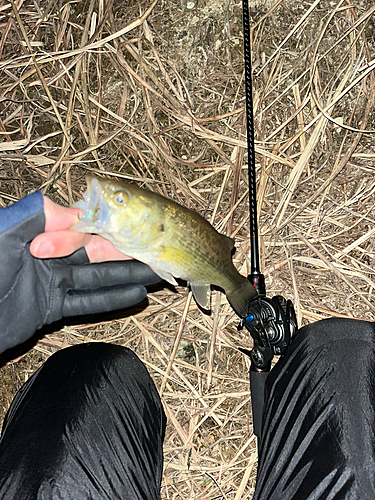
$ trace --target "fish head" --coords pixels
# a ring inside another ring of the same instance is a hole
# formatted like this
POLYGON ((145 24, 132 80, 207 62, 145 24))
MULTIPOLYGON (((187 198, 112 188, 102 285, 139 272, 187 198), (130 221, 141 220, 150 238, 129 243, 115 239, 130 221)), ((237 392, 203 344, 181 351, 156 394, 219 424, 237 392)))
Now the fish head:
POLYGON ((77 231, 100 234, 121 249, 139 248, 146 247, 156 239, 160 238, 160 227, 163 223, 162 220, 163 214, 154 213, 152 200, 142 194, 146 192, 133 184, 107 179, 103 179, 92 176, 87 176, 87 189, 83 196, 83 200, 73 205, 83 211, 79 222, 71 228, 77 231))

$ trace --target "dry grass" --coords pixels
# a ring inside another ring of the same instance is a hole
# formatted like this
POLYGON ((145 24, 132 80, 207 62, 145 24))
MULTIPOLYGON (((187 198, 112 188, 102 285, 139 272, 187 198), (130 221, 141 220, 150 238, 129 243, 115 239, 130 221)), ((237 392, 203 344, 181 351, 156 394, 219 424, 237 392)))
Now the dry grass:
MULTIPOLYGON (((205 0, 193 6, 168 0, 112 2, 95 1, 61 2, 5 0, 0 5, 0 160, 0 203, 3 207, 38 188, 64 206, 78 199, 84 188, 84 175, 88 171, 129 178, 202 213, 217 229, 236 238, 235 263, 244 275, 249 271, 248 222, 241 2, 205 0)), ((333 315, 374 320, 375 254, 374 234, 375 168, 374 133, 374 9, 372 1, 296 2, 286 0, 252 5, 255 121, 262 262, 269 295, 281 294, 294 300, 300 325, 333 315)), ((70 325, 40 341, 30 353, 1 370, 1 413, 5 412, 16 389, 51 353, 68 345, 91 341, 115 342, 133 348, 146 364, 161 392, 169 422, 165 444, 165 471, 162 489, 162 499, 251 499, 256 466, 256 444, 251 427, 247 362, 236 348, 252 346, 246 332, 236 332, 238 320, 218 291, 212 317, 201 314, 182 286, 175 293, 167 288, 149 295, 149 307, 115 320, 82 326, 70 325), (182 338, 173 352, 174 337, 182 338)))

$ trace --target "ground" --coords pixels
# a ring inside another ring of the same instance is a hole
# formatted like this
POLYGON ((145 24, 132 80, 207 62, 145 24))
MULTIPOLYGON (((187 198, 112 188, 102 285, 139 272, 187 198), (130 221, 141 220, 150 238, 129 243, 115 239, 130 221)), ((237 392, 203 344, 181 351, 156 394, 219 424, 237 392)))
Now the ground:
MULTIPOLYGON (((38 188, 61 205, 69 205, 83 196, 86 172, 124 177, 198 211, 222 233, 232 236, 236 243, 235 264, 243 275, 249 274, 249 227, 242 10, 240 1, 122 1, 27 1, 14 3, 3 2, 0 11, 1 40, 0 45, 0 205, 4 207, 38 188)), ((269 297, 280 293, 293 301, 300 326, 333 315, 374 321, 375 254, 374 115, 374 9, 372 1, 295 2, 289 0, 250 3, 253 80, 254 123, 261 262, 269 297)), ((99 341, 118 343, 133 348, 146 364, 161 393, 168 418, 162 499, 251 499, 256 471, 256 441, 252 432, 247 360, 236 348, 251 348, 252 342, 246 331, 237 331, 238 320, 222 294, 213 291, 213 305, 217 299, 222 304, 207 316, 193 303, 187 308, 188 289, 182 285, 175 289, 162 288, 149 295, 149 304, 114 319, 102 318, 88 325, 70 324, 40 340, 32 349, 0 369, 0 414, 2 419, 18 387, 56 350, 82 342, 99 341), (183 327, 182 339, 172 364, 170 357, 176 332, 183 327)))

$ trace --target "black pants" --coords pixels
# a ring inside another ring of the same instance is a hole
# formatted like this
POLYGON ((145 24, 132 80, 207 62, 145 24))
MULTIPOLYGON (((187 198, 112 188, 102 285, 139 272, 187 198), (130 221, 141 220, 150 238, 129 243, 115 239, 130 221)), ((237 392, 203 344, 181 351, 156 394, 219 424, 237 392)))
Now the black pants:
POLYGON ((94 343, 75 346, 55 353, 46 362, 21 389, 16 396, 7 414, 0 443, 0 500, 159 500, 163 461, 162 450, 166 420, 158 393, 145 367, 136 355, 127 348, 103 343, 94 343))
MULTIPOLYGON (((0 443, 0 498, 6 500, 73 500, 105 499, 144 500, 158 499, 162 472, 162 445, 165 427, 165 418, 157 391, 141 361, 129 349, 107 344, 94 343, 72 347, 55 353, 17 394, 7 415, 0 443)), ((300 330, 287 354, 279 361, 268 377, 257 483, 254 500, 375 500, 375 390, 375 324, 350 320, 333 319, 315 323, 300 330)))

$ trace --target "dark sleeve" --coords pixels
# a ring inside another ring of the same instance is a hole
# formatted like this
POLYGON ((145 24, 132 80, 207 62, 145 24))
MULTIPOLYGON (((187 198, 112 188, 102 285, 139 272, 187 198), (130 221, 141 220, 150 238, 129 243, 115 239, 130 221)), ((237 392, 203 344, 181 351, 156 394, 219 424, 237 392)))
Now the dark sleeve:
POLYGON ((44 209, 43 195, 40 191, 36 191, 17 202, 6 208, 0 208, 0 235, 8 230, 14 230, 15 226, 22 225, 24 233, 22 235, 23 239, 29 241, 38 234, 44 231, 45 220, 43 208, 44 209))
POLYGON ((20 315, 18 311, 23 310, 23 321, 40 327, 43 323, 40 317, 42 304, 38 303, 40 295, 35 277, 36 270, 29 252, 29 242, 36 236, 44 231, 45 219, 43 208, 43 197, 41 192, 37 191, 8 207, 0 209, 0 326, 0 352, 21 343, 31 336, 35 329, 30 333, 24 335, 18 325, 17 319, 20 315))

